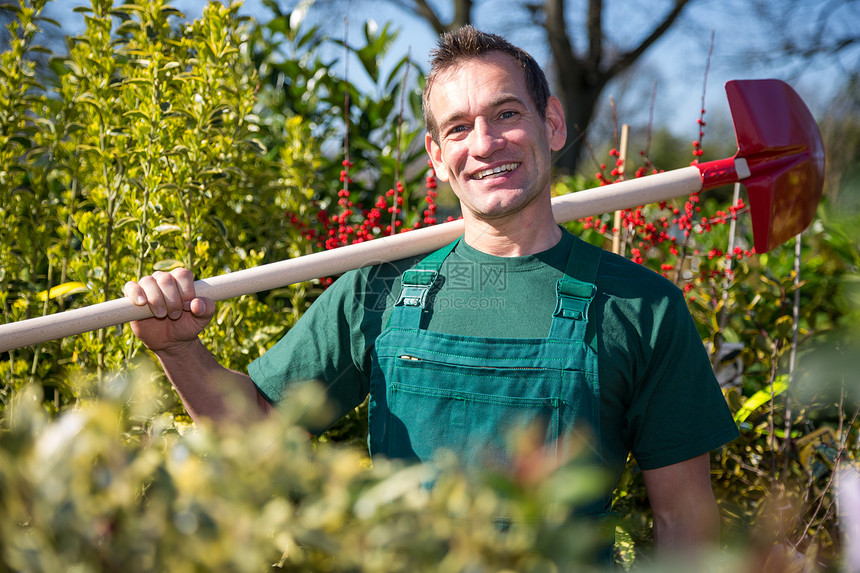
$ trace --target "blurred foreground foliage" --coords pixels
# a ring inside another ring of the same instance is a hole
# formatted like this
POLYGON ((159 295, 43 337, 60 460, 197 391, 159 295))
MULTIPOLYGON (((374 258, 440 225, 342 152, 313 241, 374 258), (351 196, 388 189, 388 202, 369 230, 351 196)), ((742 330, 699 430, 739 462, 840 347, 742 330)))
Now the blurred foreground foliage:
POLYGON ((600 493, 600 470, 573 465, 535 483, 495 474, 467 480, 452 463, 442 462, 435 468, 377 461, 371 467, 363 451, 346 446, 316 447, 297 423, 312 420, 321 398, 312 388, 297 396, 285 410, 266 421, 244 427, 186 427, 161 409, 162 392, 145 368, 133 376, 122 376, 89 391, 89 397, 53 418, 43 410, 39 386, 29 386, 19 391, 7 412, 0 438, 0 571, 224 571, 404 571, 515 571, 602 570, 593 563, 600 530, 592 522, 577 521, 547 510, 549 498, 563 504, 585 503, 600 493), (514 523, 503 532, 495 522, 500 515, 514 523))

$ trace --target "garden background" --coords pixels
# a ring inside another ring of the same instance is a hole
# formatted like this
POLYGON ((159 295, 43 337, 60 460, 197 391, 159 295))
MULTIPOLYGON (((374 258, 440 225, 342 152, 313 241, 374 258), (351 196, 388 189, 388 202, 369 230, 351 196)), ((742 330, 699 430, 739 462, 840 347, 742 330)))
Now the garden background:
MULTIPOLYGON (((117 298, 125 282, 153 270, 187 266, 202 278, 419 227, 458 215, 456 203, 425 163, 419 102, 424 72, 411 55, 394 52, 397 23, 361 24, 359 35, 307 21, 309 2, 289 10, 267 1, 265 18, 244 16, 239 4, 211 3, 191 21, 164 0, 125 3, 97 0, 77 11, 83 30, 68 37, 44 15, 45 0, 2 4, 8 24, 0 66, 0 299, 5 323, 117 298)), ((309 440, 300 428, 319 410, 312 391, 290 403, 280 418, 241 428, 193 428, 172 391, 126 325, 3 353, 0 362, 0 571, 299 570, 327 571, 522 570, 586 569, 598 536, 594 526, 544 511, 546 499, 583 502, 601 479, 597 469, 574 464, 547 475, 486 476, 479 483, 463 478, 453 462, 431 491, 420 488, 430 470, 366 460, 362 409, 319 438, 309 440), (501 539, 491 517, 503 513, 521 518, 524 525, 501 539)), ((838 483, 849 484, 858 451, 857 350, 858 286, 858 83, 855 69, 817 114, 829 156, 825 197, 811 228, 799 239, 766 254, 754 254, 744 193, 735 201, 732 188, 623 212, 619 227, 611 215, 570 223, 571 231, 609 249, 615 236, 622 253, 666 276, 682 287, 743 436, 713 455, 712 474, 724 522, 724 552, 702 556, 701 570, 729 566, 739 570, 860 570, 843 536, 853 523, 837 502, 838 483)), ((559 174, 553 192, 566 193, 734 153, 727 119, 706 115, 704 106, 693 118, 695 142, 649 122, 623 151, 617 132, 626 119, 613 112, 609 130, 589 132, 576 171, 559 174)), ((228 367, 242 369, 282 335, 334 277, 222 302, 204 341, 228 367)), ((625 568, 668 570, 650 551, 650 515, 635 460, 631 460, 616 499, 616 560, 625 568)))

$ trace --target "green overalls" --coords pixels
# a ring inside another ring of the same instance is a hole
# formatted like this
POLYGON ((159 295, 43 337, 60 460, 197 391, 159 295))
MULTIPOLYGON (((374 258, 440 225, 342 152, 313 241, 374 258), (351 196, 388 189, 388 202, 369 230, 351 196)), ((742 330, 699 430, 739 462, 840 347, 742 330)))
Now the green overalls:
MULTIPOLYGON (((510 440, 513 431, 538 429, 546 456, 564 463, 573 437, 586 436, 598 463, 602 460, 600 445, 599 387, 596 349, 586 338, 588 310, 597 290, 594 286, 601 250, 576 239, 569 255, 564 275, 557 283, 557 303, 547 339, 480 338, 427 331, 422 321, 432 310, 431 289, 440 279, 441 264, 459 241, 431 254, 403 275, 401 291, 387 325, 375 342, 370 386, 369 443, 371 454, 383 454, 389 457, 429 461, 440 448, 453 452, 464 466, 507 467, 511 464, 510 440)), ((603 501, 586 513, 603 513, 608 509, 609 495, 603 501)))

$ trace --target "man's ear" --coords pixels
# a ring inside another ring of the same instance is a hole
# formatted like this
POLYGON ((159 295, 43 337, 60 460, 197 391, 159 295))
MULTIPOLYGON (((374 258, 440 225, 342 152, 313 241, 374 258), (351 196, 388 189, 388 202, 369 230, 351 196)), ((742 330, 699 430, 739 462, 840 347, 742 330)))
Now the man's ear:
POLYGON ((546 111, 546 125, 548 133, 548 137, 552 151, 558 151, 562 149, 566 143, 567 133, 567 128, 563 108, 559 100, 556 96, 552 96, 548 99, 546 111))
POLYGON ((437 179, 446 182, 449 180, 449 173, 442 159, 441 146, 435 142, 430 134, 426 132, 425 137, 425 148, 429 156, 434 169, 437 179))

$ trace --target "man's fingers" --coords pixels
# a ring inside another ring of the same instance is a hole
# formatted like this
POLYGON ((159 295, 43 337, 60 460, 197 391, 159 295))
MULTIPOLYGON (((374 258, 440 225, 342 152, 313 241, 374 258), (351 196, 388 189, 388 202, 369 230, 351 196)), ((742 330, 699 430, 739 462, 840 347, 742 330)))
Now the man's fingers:
POLYGON ((141 305, 148 304, 154 316, 161 318, 168 317, 175 320, 182 316, 183 311, 191 312, 196 316, 207 316, 214 313, 214 302, 207 299, 197 299, 195 289, 193 273, 187 269, 181 268, 168 272, 156 271, 152 275, 141 278, 138 282, 130 281, 123 287, 123 293, 136 304, 141 305))
POLYGON ((157 271, 152 275, 141 278, 138 284, 143 290, 150 308, 156 318, 170 317, 176 319, 180 317, 182 312, 182 301, 179 287, 173 276, 169 273, 157 271))
POLYGON ((137 283, 143 291, 148 305, 154 316, 159 318, 163 318, 167 316, 167 312, 166 303, 161 288, 153 276, 144 276, 137 283))
POLYGON ((196 298, 193 273, 189 270, 185 268, 180 268, 174 270, 170 273, 173 277, 179 290, 181 300, 186 303, 196 298))
POLYGON ((160 289, 164 303, 167 316, 172 319, 179 319, 183 311, 183 299, 180 285, 177 279, 172 273, 168 273, 157 271, 152 276, 160 289))
POLYGON ((147 304, 147 300, 143 290, 137 282, 133 281, 128 281, 123 288, 123 294, 138 306, 143 306, 147 304))
POLYGON ((202 318, 207 318, 213 315, 215 311, 215 302, 208 298, 196 298, 192 301, 185 304, 188 305, 187 311, 188 309, 195 317, 202 318))

